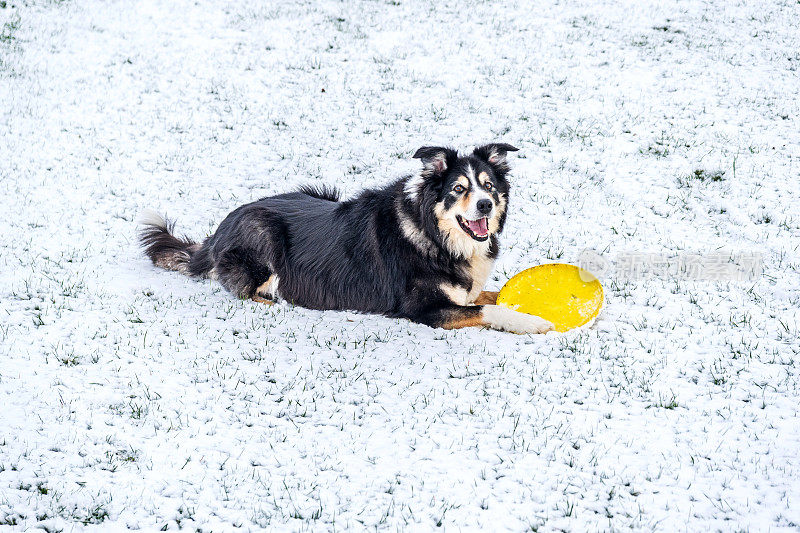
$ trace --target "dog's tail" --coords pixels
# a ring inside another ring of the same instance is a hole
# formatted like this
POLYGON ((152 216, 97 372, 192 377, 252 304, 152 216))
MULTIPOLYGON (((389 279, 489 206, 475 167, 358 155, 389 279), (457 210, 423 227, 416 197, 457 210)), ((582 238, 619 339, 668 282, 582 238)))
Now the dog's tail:
POLYGON ((139 239, 145 253, 155 266, 169 270, 176 271, 189 275, 202 275, 202 272, 194 272, 190 268, 191 257, 201 249, 201 245, 185 237, 179 238, 173 235, 174 222, 168 220, 154 211, 148 209, 142 212, 139 219, 141 227, 139 234, 139 239))

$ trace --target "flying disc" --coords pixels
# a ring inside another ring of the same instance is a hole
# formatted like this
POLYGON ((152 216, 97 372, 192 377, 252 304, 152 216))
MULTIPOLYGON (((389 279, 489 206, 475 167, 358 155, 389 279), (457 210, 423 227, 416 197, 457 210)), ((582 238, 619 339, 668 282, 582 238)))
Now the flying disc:
POLYGON ((563 332, 589 323, 598 316, 604 301, 604 290, 597 278, 587 271, 573 265, 556 263, 541 265, 527 269, 514 276, 503 286, 498 295, 497 304, 522 312, 538 316, 553 323, 556 331, 563 332))

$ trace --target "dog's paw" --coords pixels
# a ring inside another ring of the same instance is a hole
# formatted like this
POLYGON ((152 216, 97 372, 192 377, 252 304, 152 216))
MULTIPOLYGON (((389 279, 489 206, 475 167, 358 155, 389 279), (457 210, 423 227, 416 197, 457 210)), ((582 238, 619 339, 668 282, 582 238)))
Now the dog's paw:
POLYGON ((526 315, 527 319, 527 329, 525 333, 539 334, 543 334, 556 329, 553 323, 540 317, 533 315, 526 315))
POLYGON ((483 307, 483 315, 484 319, 489 326, 493 328, 518 334, 542 334, 555 329, 552 323, 537 316, 518 312, 508 308, 496 305, 487 305, 483 307))

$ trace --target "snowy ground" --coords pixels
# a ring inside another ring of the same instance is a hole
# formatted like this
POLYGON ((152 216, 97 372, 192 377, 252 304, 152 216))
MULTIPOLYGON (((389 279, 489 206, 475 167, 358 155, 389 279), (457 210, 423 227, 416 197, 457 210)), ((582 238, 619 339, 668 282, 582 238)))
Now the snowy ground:
POLYGON ((196 1, 24 2, 0 0, 0 440, 0 523, 21 528, 103 528, 298 529, 607 530, 796 530, 800 525, 800 249, 800 51, 800 5, 796 2, 544 2, 473 2, 434 7, 425 2, 255 2, 196 1), (524 267, 555 260, 574 262, 585 247, 612 259, 626 253, 709 254, 723 251, 763 253, 764 274, 755 281, 696 281, 674 276, 606 276, 607 306, 593 329, 536 337, 475 330, 444 332, 398 320, 237 301, 215 285, 156 270, 136 250, 135 218, 147 206, 179 218, 179 229, 199 238, 241 203, 312 181, 338 184, 348 194, 414 170, 410 154, 422 144, 442 143, 464 148, 487 140, 517 144, 512 205, 502 256, 488 285, 495 289, 524 267))

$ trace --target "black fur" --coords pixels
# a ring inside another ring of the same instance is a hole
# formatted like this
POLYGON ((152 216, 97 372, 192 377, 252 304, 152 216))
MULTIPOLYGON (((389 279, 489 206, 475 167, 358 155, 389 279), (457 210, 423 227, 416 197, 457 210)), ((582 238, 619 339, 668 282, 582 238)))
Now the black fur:
MULTIPOLYGON (((488 172, 495 186, 494 201, 508 197, 506 151, 517 150, 511 146, 497 144, 479 148, 464 158, 450 148, 423 147, 413 156, 422 159, 424 167, 416 190, 409 191, 408 177, 398 180, 384 188, 365 190, 352 200, 340 201, 338 192, 333 188, 303 187, 297 192, 268 197, 237 208, 226 217, 214 233, 200 245, 172 236, 172 225, 149 223, 139 236, 146 253, 155 265, 182 271, 196 277, 213 277, 239 298, 260 297, 256 290, 276 274, 279 280, 277 294, 269 294, 312 309, 344 309, 406 318, 433 326, 440 326, 479 315, 482 307, 457 305, 440 289, 443 283, 471 289, 476 281, 470 278, 470 259, 454 253, 440 229, 435 210, 437 204, 452 205, 451 184, 468 161, 477 171, 488 172), (414 242, 400 229, 405 225, 418 231, 421 238, 414 242), (490 157, 501 152, 503 161, 491 161, 490 157)), ((498 253, 498 237, 505 220, 505 209, 499 221, 499 230, 490 237, 484 252, 492 260, 498 253)))
POLYGON ((303 185, 297 191, 320 199, 331 201, 339 201, 340 197, 339 191, 334 187, 326 185, 303 185))

